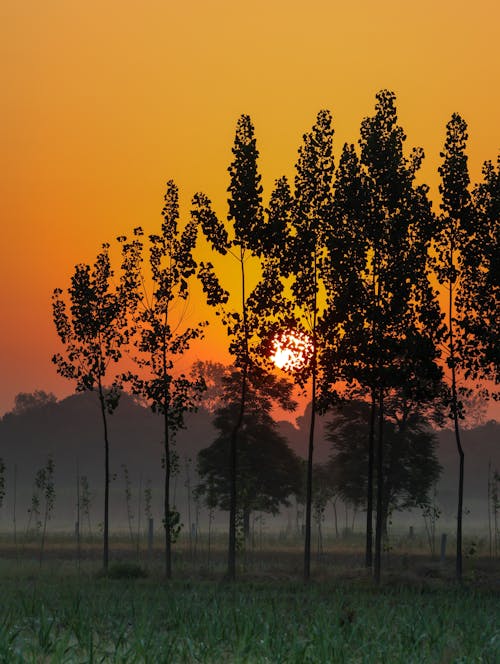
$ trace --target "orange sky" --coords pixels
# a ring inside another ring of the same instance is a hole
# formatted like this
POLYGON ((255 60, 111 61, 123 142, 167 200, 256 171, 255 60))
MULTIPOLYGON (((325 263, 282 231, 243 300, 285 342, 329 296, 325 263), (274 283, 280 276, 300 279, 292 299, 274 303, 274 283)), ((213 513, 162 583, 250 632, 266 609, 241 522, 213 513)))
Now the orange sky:
MULTIPOLYGON (((177 181, 186 210, 193 192, 201 189, 214 201, 221 216, 226 214, 227 167, 238 114, 250 113, 256 128, 265 196, 277 176, 291 174, 302 134, 310 128, 320 107, 333 110, 337 156, 344 141, 357 141, 361 119, 373 112, 375 91, 385 87, 397 92, 400 121, 408 136, 408 146, 422 145, 427 156, 421 177, 437 190, 436 172, 446 124, 453 111, 461 112, 470 125, 469 153, 472 178, 478 180, 483 160, 496 157, 500 144, 500 3, 496 0, 378 0, 353 0, 349 3, 332 0, 254 0, 245 3, 238 0, 3 0, 0 9, 0 56, 2 80, 1 179, 0 305, 3 319, 0 328, 0 414, 11 408, 15 393, 44 388, 62 396, 72 392, 72 386, 57 376, 49 358, 58 347, 50 310, 50 294, 55 286, 67 287, 74 264, 93 261, 100 244, 141 224, 149 232, 159 224, 164 184, 170 177, 177 181)), ((197 354, 221 357, 225 335, 214 328, 197 354)))

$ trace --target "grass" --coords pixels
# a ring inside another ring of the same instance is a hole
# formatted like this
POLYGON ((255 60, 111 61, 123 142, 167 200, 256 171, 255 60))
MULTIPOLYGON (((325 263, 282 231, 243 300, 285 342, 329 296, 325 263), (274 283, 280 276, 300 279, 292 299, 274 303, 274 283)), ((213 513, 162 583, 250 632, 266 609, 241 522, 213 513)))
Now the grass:
POLYGON ((186 560, 188 550, 178 546, 174 580, 166 584, 161 575, 161 550, 156 551, 144 579, 125 553, 126 547, 116 547, 116 578, 100 576, 97 555, 89 556, 78 569, 65 547, 53 543, 42 569, 28 551, 18 562, 0 551, 0 582, 2 609, 0 616, 0 663, 118 662, 123 663, 253 663, 452 664, 495 664, 500 661, 500 594, 498 586, 498 563, 489 568, 483 560, 468 565, 465 583, 460 587, 452 581, 452 566, 446 570, 419 557, 408 570, 394 554, 382 586, 376 589, 367 573, 351 562, 353 549, 346 547, 328 553, 332 558, 314 566, 313 581, 307 586, 297 580, 296 564, 301 560, 276 542, 263 549, 234 586, 222 582, 223 550, 215 551, 211 570, 186 560))

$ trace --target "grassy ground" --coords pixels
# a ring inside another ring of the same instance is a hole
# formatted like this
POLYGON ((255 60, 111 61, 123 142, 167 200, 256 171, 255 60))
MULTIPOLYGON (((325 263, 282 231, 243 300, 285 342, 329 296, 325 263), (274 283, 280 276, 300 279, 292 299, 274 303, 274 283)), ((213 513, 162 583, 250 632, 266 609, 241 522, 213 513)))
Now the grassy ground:
MULTIPOLYGON (((383 584, 377 589, 359 563, 363 554, 355 542, 332 548, 313 564, 313 581, 306 587, 300 581, 300 549, 273 541, 247 554, 246 569, 240 568, 240 581, 232 586, 223 582, 224 549, 217 545, 211 554, 210 566, 205 552, 197 550, 196 557, 186 541, 177 546, 174 572, 178 578, 167 584, 162 577, 160 548, 149 562, 147 578, 110 578, 99 577, 99 546, 86 543, 83 549, 85 556, 78 568, 71 545, 63 539, 51 542, 41 568, 36 559, 36 544, 26 546, 16 562, 11 546, 0 542, 0 661, 9 664, 19 662, 115 662, 188 663, 192 662, 347 663, 407 664, 500 663, 500 595, 498 562, 480 558, 467 561, 465 580, 460 588, 453 580, 453 566, 440 566, 418 551, 392 553, 387 563, 383 584)), ((122 539, 112 541, 113 558, 131 562, 135 555, 122 539)), ((127 569, 121 568, 122 576, 127 576, 127 569)))

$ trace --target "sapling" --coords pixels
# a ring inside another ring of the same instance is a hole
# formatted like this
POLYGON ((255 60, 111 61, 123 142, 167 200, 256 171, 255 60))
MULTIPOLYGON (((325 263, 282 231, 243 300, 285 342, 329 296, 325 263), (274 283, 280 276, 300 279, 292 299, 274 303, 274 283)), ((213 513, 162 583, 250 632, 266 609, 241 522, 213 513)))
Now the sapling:
POLYGON ((138 491, 137 498, 138 502, 137 509, 138 518, 137 525, 137 532, 136 541, 137 553, 137 557, 139 560, 140 546, 140 539, 141 517, 141 511, 142 489, 142 474, 141 472, 139 479, 138 491))
POLYGON ((45 467, 38 472, 37 477, 38 478, 40 491, 43 492, 44 504, 44 511, 42 537, 40 547, 40 554, 39 558, 41 567, 46 536, 47 524, 51 517, 54 508, 55 500, 54 469, 54 462, 52 456, 49 454, 45 467))
POLYGON ((35 478, 31 500, 31 505, 27 512, 29 516, 26 531, 26 540, 30 534, 30 529, 33 519, 34 523, 35 534, 38 534, 41 528, 40 509, 40 498, 39 494, 42 469, 38 471, 35 478))
POLYGON ((127 514, 127 518, 131 541, 134 545, 134 538, 132 526, 132 522, 134 518, 131 502, 132 495, 131 488, 131 483, 128 468, 126 464, 122 464, 123 473, 124 475, 125 495, 127 514))
POLYGON ((17 503, 17 465, 14 465, 13 490, 13 522, 14 544, 16 552, 16 560, 18 560, 17 534, 17 517, 16 513, 17 503))
POLYGON ((152 493, 151 480, 147 479, 144 491, 145 511, 146 518, 148 525, 148 553, 149 559, 152 555, 153 541, 153 525, 152 502, 152 493))
POLYGON ((437 485, 434 484, 432 499, 432 501, 427 502, 423 507, 423 515, 427 537, 432 558, 434 558, 436 553, 435 540, 436 523, 441 515, 441 511, 438 506, 436 501, 437 491, 437 485))
POLYGON ((5 464, 2 458, 0 458, 0 509, 2 508, 5 495, 5 464))
POLYGON ((90 512, 91 509, 92 499, 91 493, 89 488, 89 484, 87 476, 83 475, 80 477, 81 497, 80 495, 81 504, 81 508, 82 518, 86 517, 88 526, 88 530, 90 539, 92 540, 92 532, 90 512))

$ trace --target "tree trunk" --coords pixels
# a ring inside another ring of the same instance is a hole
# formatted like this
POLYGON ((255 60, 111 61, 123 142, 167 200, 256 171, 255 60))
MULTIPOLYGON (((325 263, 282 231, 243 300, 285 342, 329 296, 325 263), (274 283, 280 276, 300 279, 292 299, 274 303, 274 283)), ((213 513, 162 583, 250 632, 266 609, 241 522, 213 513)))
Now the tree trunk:
POLYGON ((374 463, 374 450, 375 428, 376 402, 376 397, 374 389, 371 394, 371 409, 369 435, 368 458, 367 498, 366 533, 365 566, 371 568, 373 561, 372 545, 373 543, 373 485, 374 463))
POLYGON ((230 503, 229 526, 228 557, 228 566, 227 577, 229 581, 234 581, 236 577, 236 526, 237 504, 237 446, 238 434, 242 426, 245 412, 249 356, 247 312, 246 306, 245 287, 244 248, 240 246, 240 260, 242 292, 242 312, 244 336, 244 360, 242 370, 241 393, 240 409, 237 421, 231 435, 230 452, 230 503))
MULTIPOLYGON (((462 527, 463 505, 464 469, 464 452, 461 444, 458 409, 458 399, 456 383, 455 356, 454 340, 453 317, 453 282, 449 283, 449 316, 450 358, 452 385, 452 413, 454 425, 455 438, 457 449, 459 456, 459 475, 458 496, 457 519, 456 554, 456 579, 461 582, 462 578, 462 527)), ((453 266, 453 247, 452 247, 450 260, 453 266)))
POLYGON ((316 349, 314 340, 312 383, 311 410, 311 418, 309 434, 308 459, 307 470, 306 493, 306 514, 305 533, 304 556, 304 581, 308 581, 310 577, 311 545, 311 527, 312 505, 312 479, 313 463, 314 437, 316 406, 316 380, 315 361, 316 349))
POLYGON ((245 540, 246 541, 248 541, 250 537, 250 510, 244 507, 243 512, 243 532, 245 540))
POLYGON ((377 445, 377 504, 376 521, 375 544, 374 571, 375 583, 380 584, 381 568, 381 552, 383 521, 383 421, 384 417, 383 402, 383 388, 379 387, 379 431, 377 445))
POLYGON ((171 512, 169 495, 170 491, 171 463, 171 458, 168 423, 168 403, 165 399, 164 408, 164 446, 165 462, 164 485, 164 514, 165 536, 165 575, 166 579, 172 579, 172 558, 171 554, 172 536, 171 512))
POLYGON ((107 571, 109 563, 109 489, 110 481, 109 458, 109 444, 105 403, 103 391, 100 377, 98 382, 99 398, 103 423, 105 450, 105 484, 104 507, 103 549, 103 569, 107 571))

